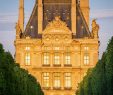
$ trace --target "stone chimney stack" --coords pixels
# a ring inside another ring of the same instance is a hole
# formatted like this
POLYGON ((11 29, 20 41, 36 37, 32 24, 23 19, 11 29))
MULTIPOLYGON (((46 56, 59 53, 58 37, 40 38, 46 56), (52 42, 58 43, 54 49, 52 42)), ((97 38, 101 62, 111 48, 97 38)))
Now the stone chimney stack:
POLYGON ((72 0, 71 11, 71 18, 72 28, 72 32, 75 36, 76 34, 76 0, 72 0))
POLYGON ((18 23, 20 28, 23 33, 24 31, 24 0, 19 0, 19 14, 18 23))

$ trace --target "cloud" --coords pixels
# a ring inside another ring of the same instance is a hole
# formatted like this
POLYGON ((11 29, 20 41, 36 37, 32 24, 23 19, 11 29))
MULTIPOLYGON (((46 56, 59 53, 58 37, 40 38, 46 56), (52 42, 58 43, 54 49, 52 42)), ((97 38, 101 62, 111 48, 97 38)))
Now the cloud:
MULTIPOLYGON (((6 14, 4 13, 2 14, 1 12, 0 17, 0 23, 16 23, 18 19, 18 14, 11 13, 7 14, 9 13, 6 14)), ((30 13, 27 13, 25 16, 25 21, 26 23, 30 15, 30 13)))
POLYGON ((113 17, 113 9, 105 9, 101 10, 92 10, 91 12, 91 16, 89 17, 94 18, 100 18, 98 19, 102 18, 106 18, 113 17))
MULTIPOLYGON (((91 10, 90 17, 93 18, 101 19, 102 18, 106 18, 113 17, 113 9, 101 9, 99 10, 91 10)), ((13 23, 17 22, 18 18, 18 13, 0 13, 0 23, 13 23)), ((25 15, 25 22, 28 22, 28 20, 30 16, 31 12, 29 13, 28 11, 25 15)))

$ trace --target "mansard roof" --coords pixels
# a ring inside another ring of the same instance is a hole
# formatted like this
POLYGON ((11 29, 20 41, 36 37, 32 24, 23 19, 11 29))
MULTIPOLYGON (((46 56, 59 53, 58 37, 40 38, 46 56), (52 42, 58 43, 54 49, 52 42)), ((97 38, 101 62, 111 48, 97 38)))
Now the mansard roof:
MULTIPOLYGON (((44 5, 43 10, 43 30, 45 29, 49 22, 53 21, 55 18, 55 16, 60 16, 61 20, 65 22, 66 23, 68 28, 71 30, 71 0, 43 0, 43 7, 44 5), (56 1, 55 3, 53 2, 56 1)), ((25 33, 24 31, 24 36, 30 36, 32 38, 42 38, 42 35, 40 34, 38 34, 38 3, 36 2, 31 15, 29 20, 26 26, 25 33)), ((77 13, 76 17, 77 15, 76 19, 77 17, 76 28, 77 26, 76 32, 76 36, 74 35, 71 36, 74 38, 78 38, 91 37, 91 36, 88 25, 87 24, 84 17, 79 5, 77 3, 77 8, 76 15, 77 13)))
POLYGON ((91 37, 91 32, 90 34, 89 28, 84 17, 79 5, 77 5, 77 17, 76 21, 77 19, 76 26, 77 24, 76 28, 77 26, 76 35, 74 38, 80 38, 87 37, 91 37))
POLYGON ((71 3, 71 0, 43 0, 43 3, 71 3))

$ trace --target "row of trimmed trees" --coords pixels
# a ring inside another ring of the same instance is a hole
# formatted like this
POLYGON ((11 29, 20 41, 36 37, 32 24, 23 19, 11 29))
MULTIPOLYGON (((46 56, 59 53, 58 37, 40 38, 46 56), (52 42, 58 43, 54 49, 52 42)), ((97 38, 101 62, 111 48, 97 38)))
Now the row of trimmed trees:
POLYGON ((0 44, 0 95, 44 95, 43 91, 41 89, 40 85, 34 77, 28 73, 29 72, 25 70, 20 68, 18 64, 15 64, 14 60, 12 56, 9 52, 5 52, 3 48, 2 44, 0 44))
POLYGON ((113 37, 112 37, 105 52, 104 52, 102 57, 101 60, 99 60, 95 68, 91 69, 88 70, 87 74, 84 78, 82 82, 79 84, 78 89, 76 93, 76 95, 113 95, 113 37))

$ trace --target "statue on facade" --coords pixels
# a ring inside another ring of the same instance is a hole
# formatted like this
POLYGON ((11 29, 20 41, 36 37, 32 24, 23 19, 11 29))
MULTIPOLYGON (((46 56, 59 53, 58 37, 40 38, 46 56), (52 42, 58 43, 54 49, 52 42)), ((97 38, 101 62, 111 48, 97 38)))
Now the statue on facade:
POLYGON ((17 36, 20 31, 20 27, 18 23, 17 22, 15 27, 16 31, 17 36))
POLYGON ((92 22, 92 35, 94 38, 98 38, 99 25, 96 23, 96 19, 95 18, 92 22))
POLYGON ((17 24, 16 22, 15 30, 16 28, 16 34, 17 38, 21 38, 22 37, 22 33, 21 29, 18 22, 17 24))

